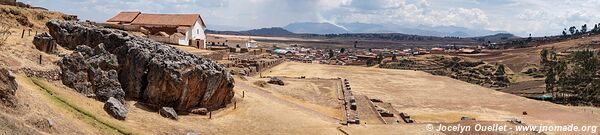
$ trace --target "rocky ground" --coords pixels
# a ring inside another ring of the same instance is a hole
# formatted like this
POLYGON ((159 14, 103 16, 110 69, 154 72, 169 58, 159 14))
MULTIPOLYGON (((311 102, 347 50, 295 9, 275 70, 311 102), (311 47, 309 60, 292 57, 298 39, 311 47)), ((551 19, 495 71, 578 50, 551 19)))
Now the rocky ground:
POLYGON ((493 88, 503 88, 509 85, 510 81, 506 73, 504 65, 500 65, 490 64, 477 60, 466 59, 459 57, 454 57, 431 55, 433 56, 425 56, 425 58, 409 58, 401 59, 395 62, 389 62, 379 65, 380 68, 400 69, 409 70, 418 70, 427 72, 436 75, 446 76, 467 82, 493 88))
POLYGON ((17 100, 15 97, 16 92, 18 85, 15 79, 17 79, 16 78, 15 74, 11 71, 3 67, 1 68, 0 69, 0 103, 7 106, 11 107, 15 107, 17 103, 16 104, 17 100))

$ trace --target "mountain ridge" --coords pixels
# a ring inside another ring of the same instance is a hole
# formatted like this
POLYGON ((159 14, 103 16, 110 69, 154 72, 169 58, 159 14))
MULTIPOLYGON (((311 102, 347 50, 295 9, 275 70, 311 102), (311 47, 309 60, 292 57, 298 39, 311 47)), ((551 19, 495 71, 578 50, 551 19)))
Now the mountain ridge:
POLYGON ((387 24, 380 24, 360 23, 356 22, 352 23, 341 23, 337 24, 327 23, 303 22, 296 23, 291 23, 283 27, 285 29, 291 32, 297 33, 308 34, 333 34, 356 33, 400 33, 414 35, 426 36, 449 37, 477 37, 491 35, 499 33, 509 33, 505 31, 496 31, 481 29, 471 29, 463 27, 453 26, 429 26, 421 25, 413 26, 409 25, 387 24))

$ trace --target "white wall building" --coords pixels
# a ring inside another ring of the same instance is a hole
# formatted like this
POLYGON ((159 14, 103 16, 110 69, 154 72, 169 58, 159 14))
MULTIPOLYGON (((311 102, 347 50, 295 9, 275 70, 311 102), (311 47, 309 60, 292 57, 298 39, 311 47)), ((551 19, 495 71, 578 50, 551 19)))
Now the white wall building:
MULTIPOLYGON (((138 12, 122 12, 107 21, 108 24, 116 24, 128 26, 138 26, 142 28, 148 32, 147 34, 152 35, 162 32, 172 35, 163 39, 157 40, 160 41, 170 43, 175 43, 180 45, 184 45, 193 46, 200 48, 206 48, 206 26, 200 15, 201 14, 149 14, 138 12)), ((158 36, 151 36, 156 38, 158 36)))

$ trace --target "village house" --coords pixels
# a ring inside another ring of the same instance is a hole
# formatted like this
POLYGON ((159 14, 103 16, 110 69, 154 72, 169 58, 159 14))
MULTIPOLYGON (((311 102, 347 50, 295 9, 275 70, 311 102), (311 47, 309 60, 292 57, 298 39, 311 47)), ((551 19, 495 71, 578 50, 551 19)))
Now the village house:
POLYGON ((106 21, 106 25, 115 25, 120 28, 125 30, 142 32, 150 38, 160 42, 182 45, 192 46, 200 48, 206 48, 206 26, 200 15, 201 14, 150 14, 138 12, 120 12, 120 13, 106 21))
POLYGON ((207 45, 210 46, 225 46, 231 48, 256 48, 257 46, 257 42, 249 37, 225 37, 217 35, 213 35, 211 34, 207 36, 207 45))

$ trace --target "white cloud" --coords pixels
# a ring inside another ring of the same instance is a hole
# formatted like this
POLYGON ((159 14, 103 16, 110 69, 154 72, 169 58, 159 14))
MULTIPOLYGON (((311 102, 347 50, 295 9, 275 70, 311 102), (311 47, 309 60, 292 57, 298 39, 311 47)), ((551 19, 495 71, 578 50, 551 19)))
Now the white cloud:
POLYGON ((544 35, 559 34, 563 28, 571 26, 579 26, 584 23, 591 24, 600 23, 600 0, 574 0, 570 1, 554 0, 472 0, 450 1, 428 0, 104 0, 100 1, 94 0, 22 0, 28 3, 72 14, 78 14, 80 18, 98 21, 103 21, 111 17, 120 11, 127 11, 136 10, 144 12, 177 13, 200 13, 208 24, 216 24, 252 28, 282 26, 294 22, 329 22, 333 23, 346 22, 381 23, 387 23, 413 25, 450 26, 458 26, 470 28, 484 28, 494 30, 504 30, 521 35, 532 33, 536 35, 544 35))

